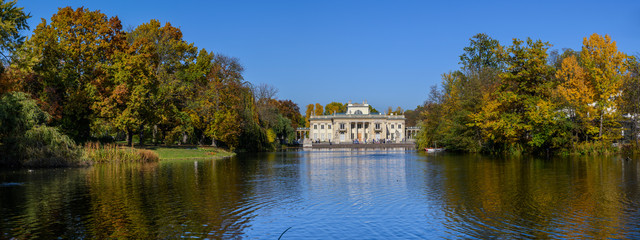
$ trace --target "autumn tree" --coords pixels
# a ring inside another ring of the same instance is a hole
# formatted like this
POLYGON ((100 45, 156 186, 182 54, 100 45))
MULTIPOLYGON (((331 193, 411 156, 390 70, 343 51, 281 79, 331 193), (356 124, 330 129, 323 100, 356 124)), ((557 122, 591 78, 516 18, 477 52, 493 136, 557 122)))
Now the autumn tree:
MULTIPOLYGON (((244 81, 242 74, 244 70, 238 59, 219 54, 214 57, 210 71, 206 78, 214 88, 217 95, 213 107, 215 107, 215 114, 213 117, 214 123, 207 126, 206 135, 214 141, 219 140, 231 149, 240 147, 244 144, 248 145, 252 143, 243 142, 242 135, 252 135, 258 140, 263 131, 259 126, 259 117, 255 105, 255 100, 250 87, 248 83, 244 81)), ((257 147, 262 143, 253 145, 257 147)))
POLYGON ((76 139, 87 140, 91 135, 91 126, 96 118, 94 105, 99 99, 99 94, 107 89, 102 89, 102 83, 108 80, 104 69, 113 63, 114 53, 119 52, 124 45, 124 33, 121 29, 120 20, 116 17, 108 17, 99 11, 93 11, 83 8, 74 9, 67 7, 60 8, 58 12, 52 16, 49 23, 44 18, 36 28, 33 35, 28 41, 29 49, 39 59, 32 69, 35 75, 32 81, 27 83, 29 92, 36 98, 46 111, 52 115, 54 124, 60 126, 64 132, 69 134, 76 139))
POLYGON ((551 91, 554 87, 552 79, 552 68, 546 62, 548 56, 547 51, 549 44, 540 40, 534 41, 528 38, 525 46, 523 41, 514 38, 513 45, 508 48, 505 57, 507 65, 507 71, 501 75, 502 82, 497 91, 485 94, 486 103, 480 112, 472 115, 474 122, 473 126, 480 127, 488 140, 494 143, 497 148, 513 152, 517 152, 550 147, 552 138, 556 131, 553 127, 557 112, 555 111, 554 104, 550 101, 551 91))
POLYGON ((302 125, 304 125, 304 120, 300 112, 298 105, 290 100, 278 100, 277 109, 278 107, 278 112, 284 117, 290 120, 291 122, 292 127, 295 129, 302 125))
POLYGON ((479 127, 474 122, 472 115, 479 112, 485 103, 484 95, 493 92, 501 82, 499 75, 505 70, 505 51, 498 41, 481 32, 469 39, 470 43, 459 57, 461 66, 460 70, 448 72, 442 75, 442 89, 432 88, 429 97, 430 101, 425 102, 424 109, 425 113, 422 118, 422 134, 427 134, 419 139, 422 147, 434 146, 436 141, 438 145, 444 146, 453 151, 461 151, 478 152, 482 149, 484 141, 479 127))
POLYGON ((305 127, 309 127, 310 125, 309 120, 311 116, 312 116, 315 111, 315 105, 313 104, 308 104, 305 111, 305 127))
POLYGON ((442 103, 443 95, 442 91, 435 85, 430 87, 430 91, 427 99, 423 105, 424 110, 421 117, 422 122, 421 129, 416 136, 416 141, 420 148, 425 148, 437 146, 438 143, 442 144, 441 140, 443 136, 442 134, 443 128, 442 124, 446 122, 444 119, 444 115, 442 111, 443 105, 442 103))
POLYGON ((344 104, 337 102, 332 102, 328 104, 327 104, 324 109, 324 115, 330 115, 334 113, 345 113, 346 111, 346 104, 344 104))
POLYGON ((638 136, 640 132, 640 55, 636 55, 627 61, 629 73, 624 79, 622 87, 621 106, 622 113, 628 116, 627 120, 630 124, 629 134, 624 135, 632 136, 631 140, 635 142, 636 146, 640 146, 638 136))
POLYGON ((323 114, 323 106, 321 104, 317 103, 315 105, 315 110, 314 114, 317 116, 319 116, 323 114))
POLYGON ((593 107, 591 105, 594 101, 594 88, 586 78, 584 69, 580 66, 576 54, 563 59, 561 63, 560 68, 556 71, 555 76, 559 82, 555 92, 558 102, 559 110, 565 113, 568 120, 573 123, 571 140, 573 145, 578 141, 587 139, 589 135, 592 135, 598 132, 599 129, 590 124, 596 114, 593 107))
POLYGON ((271 128, 278 123, 278 111, 276 95, 279 90, 275 87, 266 83, 262 83, 252 88, 254 94, 255 102, 259 117, 261 125, 267 128, 271 128))
POLYGON ((588 38, 584 37, 582 50, 580 53, 580 58, 584 67, 586 81, 592 86, 596 113, 599 119, 598 121, 599 125, 598 138, 603 139, 611 140, 619 138, 620 131, 612 130, 618 126, 615 115, 617 106, 616 101, 619 96, 624 77, 628 74, 626 62, 628 57, 623 53, 617 50, 616 42, 607 35, 603 37, 594 33, 588 38))

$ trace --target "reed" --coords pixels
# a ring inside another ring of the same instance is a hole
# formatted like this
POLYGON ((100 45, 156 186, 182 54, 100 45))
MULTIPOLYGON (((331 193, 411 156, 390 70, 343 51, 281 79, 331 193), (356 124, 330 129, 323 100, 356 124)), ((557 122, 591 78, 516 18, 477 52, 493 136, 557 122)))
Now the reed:
POLYGON ((573 155, 612 155, 620 153, 620 148, 609 142, 583 142, 576 145, 573 150, 573 155))
POLYGON ((95 163, 123 163, 146 162, 157 162, 159 159, 158 155, 154 152, 150 150, 140 149, 136 149, 128 147, 122 147, 114 144, 87 143, 84 148, 85 157, 89 159, 95 163))

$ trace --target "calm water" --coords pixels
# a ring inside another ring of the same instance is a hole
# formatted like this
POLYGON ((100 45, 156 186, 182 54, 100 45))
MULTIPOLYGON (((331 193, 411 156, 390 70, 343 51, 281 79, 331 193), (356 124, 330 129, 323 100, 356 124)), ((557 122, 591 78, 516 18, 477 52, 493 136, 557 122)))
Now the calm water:
POLYGON ((104 165, 80 169, 0 171, 0 238, 147 238, 276 239, 289 228, 281 239, 295 239, 498 238, 640 238, 640 165, 637 160, 625 161, 614 158, 538 159, 502 159, 473 155, 428 155, 400 150, 308 151, 247 155, 225 160, 177 161, 140 165, 104 165))

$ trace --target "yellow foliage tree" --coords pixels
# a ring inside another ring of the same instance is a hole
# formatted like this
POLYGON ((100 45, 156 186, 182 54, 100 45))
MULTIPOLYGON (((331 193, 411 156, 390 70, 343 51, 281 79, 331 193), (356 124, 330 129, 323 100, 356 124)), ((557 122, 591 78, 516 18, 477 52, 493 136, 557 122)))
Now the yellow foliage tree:
MULTIPOLYGON (((627 73, 626 62, 629 56, 617 50, 616 42, 612 40, 607 34, 603 37, 594 33, 588 38, 584 37, 582 50, 580 55, 584 70, 586 82, 592 86, 596 113, 599 118, 599 127, 598 138, 603 140, 603 129, 605 122, 612 127, 616 127, 615 117, 616 101, 620 94, 623 79, 627 73)), ((619 131, 609 131, 613 134, 606 138, 613 139, 619 137, 619 131)))
POLYGON ((316 103, 315 106, 315 115, 318 116, 323 115, 324 110, 322 105, 318 103, 316 103))
POLYGON ((556 78, 560 80, 560 83, 556 89, 555 92, 557 96, 565 107, 565 110, 569 116, 575 118, 577 123, 582 124, 587 134, 594 134, 599 132, 598 128, 590 124, 597 114, 593 105, 594 99, 594 87, 591 82, 587 81, 585 71, 579 64, 576 56, 570 56, 562 60, 561 67, 556 73, 556 78))
POLYGON ((306 109, 305 116, 305 127, 310 127, 309 119, 312 114, 313 112, 314 114, 314 104, 308 104, 306 109))

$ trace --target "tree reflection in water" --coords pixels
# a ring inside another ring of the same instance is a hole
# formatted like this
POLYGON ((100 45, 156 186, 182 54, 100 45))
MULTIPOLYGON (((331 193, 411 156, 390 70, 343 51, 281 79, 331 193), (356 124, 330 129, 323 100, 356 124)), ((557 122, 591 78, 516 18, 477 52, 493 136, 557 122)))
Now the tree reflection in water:
POLYGON ((500 158, 476 155, 429 155, 401 150, 375 150, 352 151, 339 150, 335 151, 307 151, 259 154, 240 154, 235 158, 222 160, 170 161, 148 164, 114 164, 75 169, 21 170, 4 170, 0 172, 0 183, 14 183, 0 186, 0 238, 125 238, 146 239, 195 237, 217 239, 240 238, 276 238, 286 229, 291 227, 284 237, 292 239, 311 238, 499 238, 640 238, 640 166, 637 160, 627 161, 609 157, 541 159, 529 158, 500 158))

